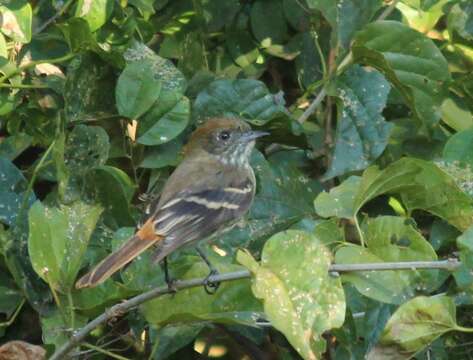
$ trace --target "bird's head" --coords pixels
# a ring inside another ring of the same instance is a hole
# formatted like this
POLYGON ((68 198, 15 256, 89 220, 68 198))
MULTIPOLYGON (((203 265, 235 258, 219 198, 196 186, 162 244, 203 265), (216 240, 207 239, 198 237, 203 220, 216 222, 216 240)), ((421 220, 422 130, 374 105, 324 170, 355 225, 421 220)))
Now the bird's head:
POLYGON ((188 143, 185 148, 185 156, 204 152, 216 157, 225 164, 240 165, 247 164, 248 160, 257 138, 263 136, 268 135, 268 133, 260 131, 253 131, 247 123, 239 119, 231 118, 213 118, 208 120, 193 132, 188 143))

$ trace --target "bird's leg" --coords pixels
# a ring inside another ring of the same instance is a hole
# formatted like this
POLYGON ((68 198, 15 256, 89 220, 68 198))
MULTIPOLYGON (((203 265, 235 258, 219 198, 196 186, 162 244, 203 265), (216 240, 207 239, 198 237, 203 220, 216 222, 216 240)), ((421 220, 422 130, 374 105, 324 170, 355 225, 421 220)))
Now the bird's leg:
POLYGON ((170 277, 168 266, 167 257, 164 257, 163 262, 164 273, 165 281, 167 285, 170 292, 175 293, 177 292, 177 290, 174 283, 175 283, 175 280, 170 277))
POLYGON ((209 294, 215 294, 218 289, 220 285, 220 283, 215 283, 210 281, 209 278, 214 275, 217 275, 218 273, 217 269, 213 266, 207 257, 204 251, 198 246, 196 246, 196 250, 200 256, 204 261, 210 270, 210 271, 209 275, 205 278, 204 287, 205 291, 209 294))

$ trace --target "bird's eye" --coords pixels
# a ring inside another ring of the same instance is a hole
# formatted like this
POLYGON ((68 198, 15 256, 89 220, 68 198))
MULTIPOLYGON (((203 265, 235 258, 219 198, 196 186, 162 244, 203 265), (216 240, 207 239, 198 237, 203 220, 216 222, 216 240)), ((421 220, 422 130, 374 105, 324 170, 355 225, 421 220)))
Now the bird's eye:
POLYGON ((227 131, 221 131, 218 136, 219 139, 224 141, 229 139, 230 137, 230 133, 227 131))

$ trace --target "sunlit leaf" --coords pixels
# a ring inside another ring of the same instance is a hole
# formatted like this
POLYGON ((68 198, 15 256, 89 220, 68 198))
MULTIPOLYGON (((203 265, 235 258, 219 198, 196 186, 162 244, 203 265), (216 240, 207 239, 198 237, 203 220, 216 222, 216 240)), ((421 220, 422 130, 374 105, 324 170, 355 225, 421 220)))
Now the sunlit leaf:
POLYGON ((472 199, 458 187, 453 178, 448 175, 433 163, 419 159, 409 158, 404 158, 393 163, 381 171, 375 167, 368 168, 363 174, 359 189, 355 199, 355 206, 356 212, 369 201, 382 194, 399 194, 403 204, 410 214, 413 210, 421 209, 440 217, 460 230, 466 230, 473 222, 473 206, 472 199))
MULTIPOLYGON (((342 247, 337 251, 335 259, 337 263, 368 263, 414 261, 432 261, 437 259, 437 255, 431 246, 416 229, 403 218, 387 216, 383 216, 368 220, 364 227, 363 231, 367 248, 353 245, 342 247)), ((364 295, 381 302, 398 304, 416 295, 416 292, 431 291, 439 285, 437 282, 438 270, 429 271, 377 271, 355 272, 343 274, 343 279, 351 283, 364 295)))
POLYGON ((114 4, 114 0, 79 0, 76 9, 76 16, 84 18, 88 23, 91 31, 93 32, 102 27, 110 16, 113 10, 114 4))
POLYGON ((445 89, 451 76, 448 71, 447 62, 440 51, 431 40, 420 33, 398 22, 392 21, 378 21, 368 25, 356 35, 352 49, 355 61, 376 67, 399 90, 405 101, 424 126, 429 127, 436 125, 440 117, 440 107, 445 96, 445 89))
POLYGON ((32 29, 32 6, 26 1, 16 0, 18 1, 4 2, 0 7, 0 12, 2 16, 2 20, 0 23, 0 28, 1 32, 15 41, 23 43, 27 43, 31 41, 32 29))
POLYGON ((260 265, 247 253, 239 251, 237 259, 249 269, 253 276, 252 290, 256 297, 263 300, 265 314, 273 326, 284 334, 290 343, 304 359, 317 359, 325 349, 325 342, 321 336, 324 331, 341 326, 345 317, 345 299, 344 292, 339 279, 331 277, 327 271, 330 264, 330 253, 315 237, 306 232, 294 230, 289 230, 275 235, 266 242, 262 254, 260 265))

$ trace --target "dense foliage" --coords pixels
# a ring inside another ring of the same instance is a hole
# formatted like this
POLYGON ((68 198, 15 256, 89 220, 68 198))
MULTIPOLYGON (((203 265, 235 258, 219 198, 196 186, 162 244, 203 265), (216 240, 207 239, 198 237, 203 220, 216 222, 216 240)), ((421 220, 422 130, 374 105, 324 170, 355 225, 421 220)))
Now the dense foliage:
MULTIPOLYGON (((221 272, 249 269, 253 278, 223 283, 215 295, 208 295, 202 287, 189 289, 155 299, 90 333, 85 344, 73 351, 74 358, 180 359, 207 356, 232 358, 331 359, 462 359, 472 359, 473 302, 473 3, 468 0, 201 0, 1 0, 0 5, 0 339, 0 356, 12 339, 42 346, 51 355, 71 334, 113 304, 164 283, 162 270, 145 254, 97 289, 74 290, 75 278, 131 236, 146 204, 139 198, 154 199, 181 156, 180 150, 194 126, 212 116, 237 116, 272 134, 260 142, 251 160, 259 182, 256 198, 248 216, 236 227, 209 244, 211 258, 221 272), (460 269, 347 272, 339 275, 328 272, 331 263, 341 264, 440 260, 455 257, 461 259, 460 269)), ((169 261, 173 276, 182 280, 207 276, 207 267, 192 250, 175 253, 169 261)))

